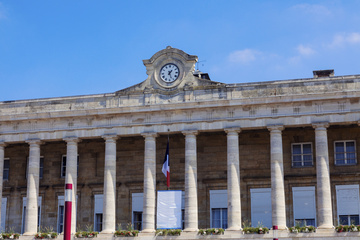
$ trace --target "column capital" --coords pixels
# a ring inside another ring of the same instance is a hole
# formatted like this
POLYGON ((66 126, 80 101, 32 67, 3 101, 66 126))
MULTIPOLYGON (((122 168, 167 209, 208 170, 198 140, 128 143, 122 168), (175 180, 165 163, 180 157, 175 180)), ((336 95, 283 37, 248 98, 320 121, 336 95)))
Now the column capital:
POLYGON ((44 143, 39 139, 29 139, 24 142, 28 143, 30 145, 40 145, 44 143))
POLYGON ((280 131, 284 130, 284 126, 282 125, 271 125, 267 126, 268 130, 272 133, 273 132, 282 132, 280 131))
POLYGON ((186 130, 182 131, 183 135, 186 135, 184 136, 189 135, 194 135, 194 136, 198 135, 198 130, 186 130))
POLYGON ((148 138, 154 138, 158 137, 158 133, 154 132, 143 132, 145 133, 141 133, 141 134, 145 139, 148 138))
POLYGON ((329 127, 329 123, 327 122, 321 122, 317 123, 312 123, 312 127, 317 130, 323 130, 329 127))
POLYGON ((227 134, 236 133, 237 133, 237 134, 241 132, 241 128, 237 127, 233 127, 229 128, 225 128, 224 130, 227 134))
POLYGON ((111 140, 115 141, 120 138, 119 137, 117 134, 106 134, 101 137, 106 141, 111 140))
POLYGON ((63 138, 64 141, 68 143, 77 143, 81 142, 81 139, 77 138, 79 137, 74 136, 71 136, 63 138))

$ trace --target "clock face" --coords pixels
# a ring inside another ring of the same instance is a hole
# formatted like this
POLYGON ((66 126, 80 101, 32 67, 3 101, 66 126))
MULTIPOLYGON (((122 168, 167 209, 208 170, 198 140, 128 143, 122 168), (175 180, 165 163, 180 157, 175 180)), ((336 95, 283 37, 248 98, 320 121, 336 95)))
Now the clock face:
POLYGON ((160 77, 164 82, 171 83, 178 79, 179 75, 180 72, 178 67, 174 64, 170 63, 163 66, 160 71, 160 77))

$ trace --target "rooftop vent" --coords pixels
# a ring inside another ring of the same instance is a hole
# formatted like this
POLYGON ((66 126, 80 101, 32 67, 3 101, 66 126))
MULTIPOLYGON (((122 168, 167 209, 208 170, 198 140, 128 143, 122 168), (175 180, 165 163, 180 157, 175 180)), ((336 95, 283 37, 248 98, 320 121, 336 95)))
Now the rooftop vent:
POLYGON ((334 76, 334 69, 329 69, 331 70, 317 70, 313 71, 314 78, 326 77, 330 77, 334 76))

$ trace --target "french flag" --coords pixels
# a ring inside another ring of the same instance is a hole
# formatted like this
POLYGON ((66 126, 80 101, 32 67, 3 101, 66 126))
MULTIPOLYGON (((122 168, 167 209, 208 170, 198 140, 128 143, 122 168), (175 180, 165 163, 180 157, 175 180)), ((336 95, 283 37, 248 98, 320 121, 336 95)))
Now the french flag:
POLYGON ((167 145, 166 152, 163 165, 162 167, 162 171, 166 177, 167 179, 167 186, 169 189, 170 185, 170 170, 169 153, 169 141, 168 139, 167 145))

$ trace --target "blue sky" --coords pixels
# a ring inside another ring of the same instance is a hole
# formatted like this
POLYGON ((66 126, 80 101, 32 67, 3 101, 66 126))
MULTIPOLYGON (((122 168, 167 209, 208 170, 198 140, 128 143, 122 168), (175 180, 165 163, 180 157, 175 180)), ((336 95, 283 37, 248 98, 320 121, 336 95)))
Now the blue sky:
POLYGON ((159 1, 132 0, 127 1, 61 0, 44 1, 36 0, 28 1, 0 0, 0 101, 105 93, 114 92, 141 82, 147 77, 142 60, 150 58, 153 54, 169 45, 199 57, 201 71, 209 73, 212 80, 227 83, 253 82, 312 77, 312 71, 320 69, 335 69, 335 75, 347 75, 360 74, 360 1, 350 0, 339 1, 325 0, 299 1, 293 0, 263 1, 249 0, 159 1))

